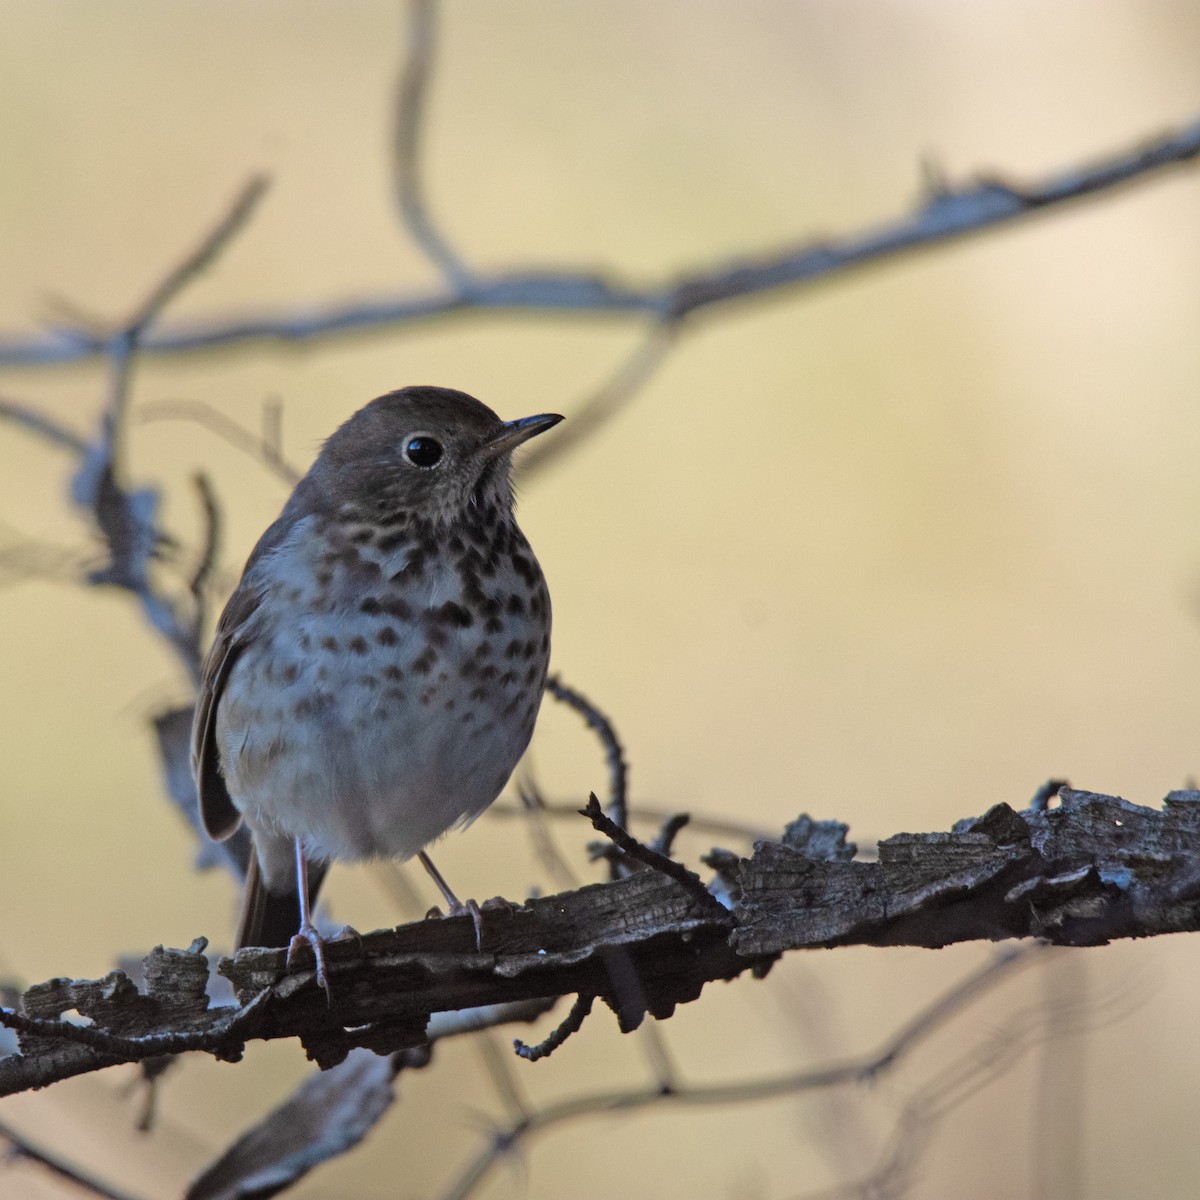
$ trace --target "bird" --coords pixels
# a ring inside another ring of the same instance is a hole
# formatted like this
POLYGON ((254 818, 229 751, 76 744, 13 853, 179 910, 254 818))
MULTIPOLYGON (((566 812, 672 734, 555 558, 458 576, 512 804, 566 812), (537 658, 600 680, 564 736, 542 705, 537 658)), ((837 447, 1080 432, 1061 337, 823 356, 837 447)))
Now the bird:
POLYGON ((311 918, 315 894, 331 861, 420 858, 454 913, 465 910, 433 866, 424 848, 451 829, 471 822, 499 795, 530 741, 544 689, 550 654, 551 602, 542 568, 515 520, 511 471, 513 451, 563 420, 552 412, 506 421, 474 397, 450 388, 412 385, 373 399, 334 431, 254 549, 221 615, 202 667, 192 729, 191 758, 202 824, 212 839, 226 839, 245 822, 253 841, 236 946, 287 946, 289 970, 308 945, 314 954, 317 983, 330 995, 323 940, 311 918))

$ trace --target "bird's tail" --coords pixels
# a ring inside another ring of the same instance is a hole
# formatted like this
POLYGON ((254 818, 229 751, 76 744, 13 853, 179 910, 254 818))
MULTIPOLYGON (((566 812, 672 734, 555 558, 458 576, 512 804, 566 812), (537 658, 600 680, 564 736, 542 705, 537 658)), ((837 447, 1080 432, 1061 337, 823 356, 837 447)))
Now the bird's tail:
MULTIPOLYGON (((262 876, 257 854, 252 852, 246 877, 235 943, 235 950, 249 946, 268 947, 287 947, 300 927, 301 917, 298 895, 294 883, 280 891, 269 891, 262 876)), ((310 907, 314 905, 327 868, 324 863, 310 863, 308 870, 309 899, 310 907)))

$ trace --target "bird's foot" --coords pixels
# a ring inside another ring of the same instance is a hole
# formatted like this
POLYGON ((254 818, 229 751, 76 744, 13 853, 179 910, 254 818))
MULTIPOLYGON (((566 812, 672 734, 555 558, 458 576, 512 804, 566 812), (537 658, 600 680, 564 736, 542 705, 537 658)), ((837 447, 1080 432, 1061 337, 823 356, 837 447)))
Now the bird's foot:
POLYGON ((306 921, 292 938, 288 948, 286 963, 289 970, 294 967, 298 954, 305 946, 311 947, 314 956, 317 983, 325 992, 328 1005, 332 1005, 332 993, 327 974, 324 950, 324 940, 313 923, 306 921))
MULTIPOLYGON (((473 899, 462 902, 456 899, 448 905, 448 911, 445 915, 438 906, 433 906, 426 914, 426 919, 441 919, 445 917, 470 916, 473 925, 475 941, 477 951, 481 950, 483 923, 480 905, 473 899)), ((491 901, 485 903, 485 907, 491 907, 491 901)))

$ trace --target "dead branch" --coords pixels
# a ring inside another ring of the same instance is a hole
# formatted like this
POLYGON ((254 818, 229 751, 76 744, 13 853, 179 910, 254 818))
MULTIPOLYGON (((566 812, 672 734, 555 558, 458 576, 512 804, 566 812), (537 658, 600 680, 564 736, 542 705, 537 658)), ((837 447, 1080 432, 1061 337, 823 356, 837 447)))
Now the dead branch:
POLYGON ((238 1007, 213 1007, 206 993, 208 970, 201 939, 189 951, 156 949, 146 960, 144 991, 119 970, 98 981, 53 980, 28 990, 14 1009, 0 1009, 0 1022, 19 1033, 23 1053, 0 1059, 0 1096, 119 1063, 193 1049, 236 1061, 248 1040, 298 1037, 312 1059, 329 1068, 359 1045, 386 1054, 423 1045, 431 1013, 540 998, 592 994, 612 1007, 624 1032, 637 1028, 647 1014, 664 1020, 712 981, 733 979, 749 969, 761 976, 784 951, 855 944, 935 947, 963 941, 1034 937, 1060 945, 1093 946, 1115 939, 1200 929, 1200 792, 1172 792, 1157 810, 1096 793, 1064 790, 1056 807, 1018 812, 1003 804, 946 832, 897 835, 880 843, 877 861, 860 861, 837 823, 797 822, 780 841, 760 842, 751 857, 737 860, 729 909, 704 901, 659 869, 484 913, 482 951, 476 951, 468 918, 427 920, 332 944, 327 948, 334 1000, 328 1007, 310 968, 287 973, 282 950, 247 949, 218 965, 238 995, 238 1007), (640 1005, 632 1007, 625 967, 635 972, 640 1005), (60 1020, 63 1013, 78 1013, 88 1025, 60 1020))

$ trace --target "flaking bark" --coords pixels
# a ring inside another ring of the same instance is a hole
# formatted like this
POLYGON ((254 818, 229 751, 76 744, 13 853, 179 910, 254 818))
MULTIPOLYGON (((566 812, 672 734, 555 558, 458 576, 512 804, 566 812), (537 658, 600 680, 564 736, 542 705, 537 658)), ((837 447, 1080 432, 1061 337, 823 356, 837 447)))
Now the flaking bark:
POLYGON ((145 960, 141 988, 120 970, 97 981, 53 980, 26 990, 17 1008, 0 1014, 20 1035, 22 1054, 0 1058, 0 1096, 115 1064, 195 1049, 236 1061, 248 1040, 296 1037, 323 1068, 341 1062, 356 1045, 384 1053, 423 1045, 430 1013, 522 1000, 591 993, 606 1002, 628 1032, 648 1014, 661 1019, 700 995, 705 983, 763 971, 784 951, 856 944, 936 947, 962 941, 1033 937, 1064 945, 1099 945, 1113 939, 1200 929, 1200 791, 1172 792, 1158 810, 1099 794, 1063 789, 1058 806, 1018 812, 1003 804, 946 832, 896 835, 879 844, 877 860, 861 860, 840 824, 800 819, 779 841, 759 842, 748 859, 719 853, 712 887, 725 901, 708 903, 665 874, 646 868, 622 879, 485 912, 482 951, 476 951, 470 918, 426 920, 329 944, 333 1003, 328 1006, 307 965, 288 973, 281 950, 246 949, 217 967, 233 984, 240 1007, 213 1006, 207 997, 208 967, 202 938, 187 951, 155 949, 145 960), (82 1028, 57 1020, 62 1013, 77 1013, 92 1023, 82 1028))

